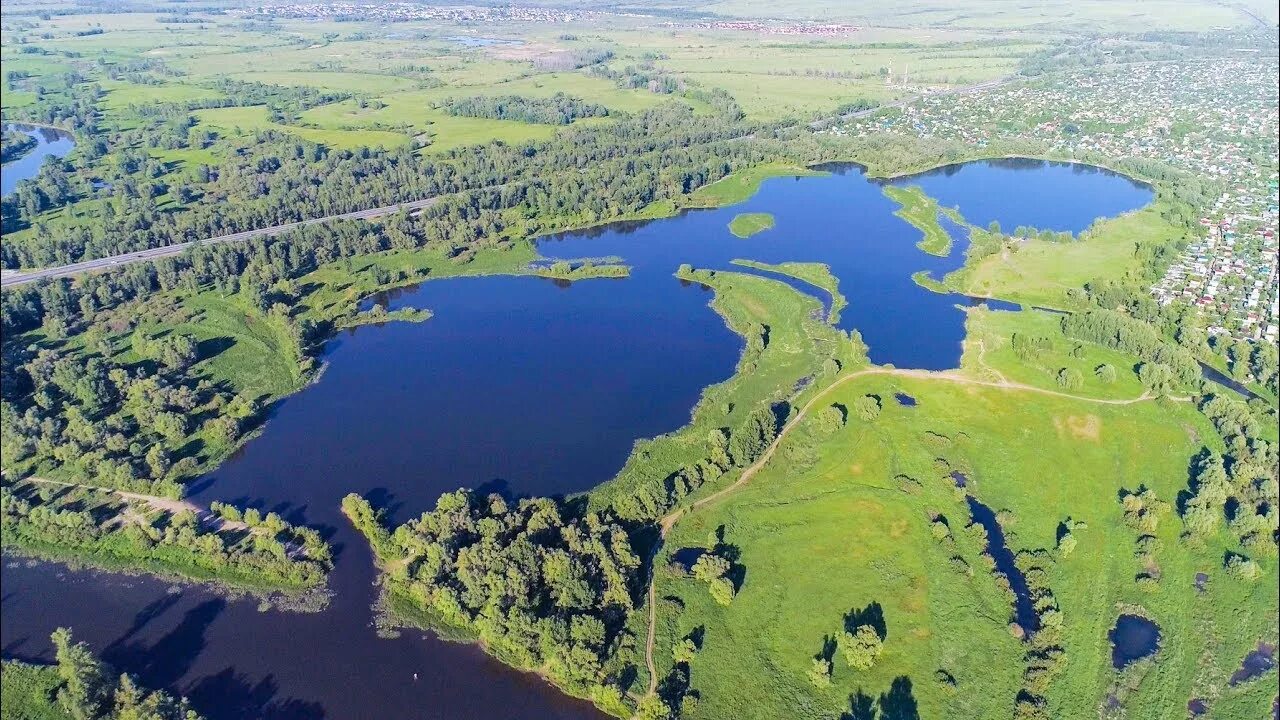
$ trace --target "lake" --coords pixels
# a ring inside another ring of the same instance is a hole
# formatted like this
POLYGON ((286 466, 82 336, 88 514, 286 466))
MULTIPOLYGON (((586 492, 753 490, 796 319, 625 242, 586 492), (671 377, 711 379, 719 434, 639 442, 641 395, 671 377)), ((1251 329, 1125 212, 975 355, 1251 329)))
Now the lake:
POLYGON ((34 177, 47 157, 63 157, 71 151, 75 144, 71 134, 59 129, 18 124, 12 124, 5 127, 14 129, 36 139, 37 145, 17 160, 4 163, 0 168, 0 195, 8 195, 15 190, 19 181, 34 177))
MULTIPOLYGON (((592 706, 565 697, 534 676, 510 670, 472 646, 445 643, 411 631, 396 639, 380 639, 371 624, 375 574, 367 546, 339 514, 340 499, 349 491, 366 494, 398 523, 432 506, 439 494, 467 485, 526 495, 583 492, 618 471, 635 441, 684 425, 703 387, 730 377, 743 344, 707 306, 710 292, 671 277, 680 263, 725 270, 736 257, 768 262, 815 261, 829 263, 849 301, 839 325, 860 330, 875 362, 935 370, 957 366, 967 298, 931 293, 913 283, 911 273, 926 269, 938 277, 962 264, 963 237, 948 258, 931 257, 914 247, 921 234, 892 214, 896 206, 855 166, 830 166, 831 176, 771 179, 753 199, 734 207, 558 235, 540 240, 542 254, 562 258, 620 256, 634 268, 631 278, 563 284, 524 276, 433 281, 380 298, 390 308, 429 307, 436 315, 426 323, 364 327, 338 335, 325 349, 327 369, 319 383, 277 405, 262 435, 191 489, 194 500, 247 503, 320 528, 336 546, 333 601, 321 614, 260 612, 254 600, 224 600, 203 589, 174 589, 159 580, 69 571, 57 564, 5 563, 0 633, 5 658, 50 659, 49 632, 65 624, 118 667, 189 696, 212 719, 251 717, 599 718, 592 706), (777 226, 745 240, 730 235, 727 224, 739 212, 770 212, 777 226)), ((1106 171, 1064 164, 1001 161, 945 168, 896 182, 919 185, 977 219, 1079 233, 1098 216, 1121 214, 1150 202, 1151 189, 1106 171)))

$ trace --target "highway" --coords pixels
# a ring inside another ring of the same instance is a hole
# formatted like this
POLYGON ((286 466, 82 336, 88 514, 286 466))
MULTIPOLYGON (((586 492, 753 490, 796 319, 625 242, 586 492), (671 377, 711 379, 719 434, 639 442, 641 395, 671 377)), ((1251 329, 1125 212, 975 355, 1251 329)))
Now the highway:
POLYGON ((273 236, 300 227, 337 220, 352 219, 371 219, 393 214, 404 210, 417 211, 433 205, 439 199, 434 197, 426 199, 288 223, 271 227, 239 232, 211 238, 154 248, 39 270, 7 272, 0 276, 0 287, 9 288, 45 279, 67 277, 90 272, 112 269, 124 265, 177 255, 196 245, 240 242, 259 237, 273 236))

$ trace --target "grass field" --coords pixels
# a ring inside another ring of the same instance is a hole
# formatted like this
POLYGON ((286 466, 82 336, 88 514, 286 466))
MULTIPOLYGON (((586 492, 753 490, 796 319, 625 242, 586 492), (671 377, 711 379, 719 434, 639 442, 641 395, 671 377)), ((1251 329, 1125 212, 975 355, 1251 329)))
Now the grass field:
POLYGON ((266 106, 251 106, 208 109, 193 113, 198 120, 198 125, 233 135, 246 135, 265 130, 276 130, 292 134, 304 139, 338 149, 354 148, 364 146, 376 146, 390 148, 406 145, 410 139, 404 134, 379 130, 355 130, 325 129, 292 125, 284 125, 270 121, 266 106))
POLYGON ((1007 312, 978 307, 967 310, 966 337, 960 368, 988 381, 1004 379, 1054 390, 1064 390, 1056 379, 1063 368, 1077 371, 1083 383, 1069 392, 1080 396, 1119 399, 1137 398, 1144 390, 1134 369, 1140 362, 1139 358, 1068 337, 1061 332, 1060 316, 1042 311, 1007 312), (1025 360, 1021 359, 1012 348, 1011 339, 1014 334, 1047 340, 1050 347, 1025 360), (1115 380, 1107 383, 1100 379, 1096 369, 1109 364, 1115 371, 1115 380))
POLYGON ((1085 233, 1075 242, 1049 242, 1033 239, 1022 241, 1010 248, 969 265, 948 278, 946 284, 970 295, 992 295, 1028 304, 1056 307, 1068 305, 1067 291, 1095 279, 1119 279, 1131 270, 1135 247, 1147 244, 1161 244, 1183 235, 1183 231, 1171 225, 1160 216, 1161 208, 1158 200, 1146 208, 1104 221, 1085 233))
MULTIPOLYGON (((1056 30, 1068 29, 1126 31, 1137 32, 1155 28, 1194 31, 1212 26, 1245 27, 1253 20, 1232 6, 1200 0, 1156 0, 1139 4, 1116 3, 1105 0, 1087 0, 1066 6, 1046 0, 1019 1, 1009 0, 983 0, 957 5, 931 3, 918 0, 890 5, 862 1, 847 3, 830 0, 783 0, 768 5, 768 16, 797 19, 821 17, 829 21, 839 20, 871 23, 888 26, 1033 29, 1056 30)), ((704 10, 729 15, 760 16, 761 7, 746 0, 713 0, 699 5, 704 10)), ((1274 20, 1276 11, 1258 0, 1245 4, 1274 20)))
MULTIPOLYGON (((850 407, 867 393, 884 399, 884 410, 874 422, 850 417, 847 426, 828 439, 803 425, 782 444, 781 457, 740 489, 678 521, 658 562, 658 588, 659 606, 659 667, 670 667, 671 643, 695 630, 703 634, 703 648, 690 664, 693 688, 702 696, 690 718, 829 717, 849 710, 850 695, 887 693, 896 677, 908 677, 921 717, 1008 717, 1021 680, 1021 643, 1006 631, 1011 606, 977 557, 981 547, 964 531, 968 513, 942 467, 963 469, 973 495, 1000 512, 1013 550, 1053 549, 1059 524, 1068 518, 1088 524, 1073 555, 1050 564, 1049 583, 1063 612, 1066 667, 1049 687, 1051 718, 1093 718, 1118 676, 1110 668, 1109 629, 1120 607, 1137 606, 1159 623, 1165 636, 1156 664, 1123 700, 1127 718, 1161 718, 1237 666, 1246 651, 1260 639, 1275 638, 1275 583, 1244 584, 1221 573, 1222 545, 1193 549, 1178 543, 1176 517, 1161 525, 1163 583, 1151 594, 1133 582, 1142 567, 1129 551, 1137 535, 1123 523, 1117 492, 1144 484, 1170 500, 1186 485, 1185 467, 1201 442, 1213 441, 1213 431, 1193 407, 1146 403, 1112 406, 1010 389, 979 387, 930 379, 869 376, 842 385, 822 400, 850 407), (884 655, 871 671, 855 672, 836 653, 831 688, 817 688, 806 678, 811 657, 822 651, 824 635, 840 631, 846 614, 879 602, 887 628, 884 655), (704 584, 663 570, 676 549, 704 547, 717 527, 746 575, 728 608, 713 603, 704 584), (929 533, 933 513, 944 515, 956 539, 955 550, 944 550, 929 533), (1200 596, 1191 582, 1196 571, 1210 572, 1213 598, 1200 596), (949 557, 954 551, 976 572, 971 578, 956 571, 949 557), (918 404, 903 407, 892 400, 895 392, 907 392, 918 404), (904 493, 903 474, 921 481, 919 488, 904 493), (938 669, 955 678, 954 686, 936 681, 938 669)), ((1252 693, 1253 711, 1261 717, 1265 693, 1252 693)))
POLYGON ((830 299, 827 321, 833 325, 837 324, 841 312, 847 305, 847 299, 839 290, 839 279, 832 274, 828 265, 814 262, 788 262, 772 264, 749 260, 735 259, 732 264, 778 274, 800 280, 826 292, 830 299))
POLYGON ((795 177, 819 175, 824 173, 791 165, 771 164, 762 164, 734 173, 715 182, 698 188, 689 196, 686 204, 691 207, 720 207, 736 204, 747 200, 759 190, 760 183, 771 177, 795 177))

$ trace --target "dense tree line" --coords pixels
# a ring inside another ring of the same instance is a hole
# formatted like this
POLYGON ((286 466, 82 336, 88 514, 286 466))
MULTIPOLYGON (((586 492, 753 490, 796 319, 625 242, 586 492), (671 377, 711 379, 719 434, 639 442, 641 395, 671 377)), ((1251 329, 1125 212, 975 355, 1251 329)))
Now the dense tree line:
POLYGON ((438 107, 449 115, 518 121, 529 123, 556 125, 567 125, 581 118, 609 116, 609 111, 604 105, 589 102, 559 92, 546 98, 511 95, 487 96, 474 96, 444 99, 438 107))
POLYGON ((608 128, 567 128, 551 140, 517 146, 496 143, 480 148, 459 149, 438 157, 420 158, 410 148, 333 151, 279 132, 265 132, 230 143, 227 159, 216 168, 198 167, 186 191, 188 199, 201 201, 173 212, 161 209, 156 199, 169 190, 157 168, 144 161, 121 165, 122 174, 106 188, 86 191, 87 174, 63 161, 52 175, 75 175, 72 191, 40 203, 7 197, 2 209, 9 228, 31 225, 39 212, 92 192, 109 201, 83 208, 90 218, 72 225, 35 223, 27 233, 9 238, 0 252, 0 259, 6 267, 47 266, 359 210, 369 207, 481 189, 488 191, 458 199, 452 212, 473 216, 481 210, 518 209, 513 216, 541 220, 572 219, 580 225, 635 211, 653 202, 677 197, 738 167, 795 154, 775 141, 731 142, 752 130, 730 118, 695 116, 689 107, 674 103, 612 123, 608 128))
POLYGON ((1061 325, 1065 335, 1138 356, 1145 362, 1139 369, 1139 375, 1150 390, 1164 392, 1174 385, 1185 387, 1197 387, 1201 376, 1199 364, 1192 353, 1167 341, 1150 325, 1121 312, 1099 308, 1062 316, 1061 325))
POLYGON ((369 503, 354 493, 343 500, 343 510, 370 540, 389 573, 392 590, 450 627, 462 628, 480 638, 493 653, 520 667, 537 669, 572 692, 591 697, 607 707, 622 708, 621 669, 614 659, 620 645, 634 641, 622 628, 640 587, 640 558, 634 553, 626 530, 607 516, 579 512, 574 506, 546 498, 511 501, 495 494, 484 496, 464 489, 441 496, 434 509, 390 531, 382 526, 369 503))

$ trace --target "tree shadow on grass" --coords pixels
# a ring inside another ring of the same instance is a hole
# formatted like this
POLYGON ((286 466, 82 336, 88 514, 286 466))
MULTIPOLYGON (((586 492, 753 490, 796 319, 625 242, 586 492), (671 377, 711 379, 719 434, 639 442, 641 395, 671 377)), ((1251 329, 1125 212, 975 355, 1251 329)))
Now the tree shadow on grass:
POLYGON ((860 610, 854 609, 844 616, 845 631, 853 633, 859 626, 868 625, 874 629, 882 641, 887 640, 887 629, 882 606, 877 602, 873 602, 860 610))
POLYGON ((850 710, 846 713, 842 714, 840 720, 876 720, 877 713, 873 698, 865 694, 861 691, 859 691, 850 697, 850 710))
POLYGON ((899 676, 894 680, 888 693, 881 694, 879 698, 879 704, 883 720, 920 720, 917 704, 912 691, 912 684, 909 678, 905 676, 899 676))

